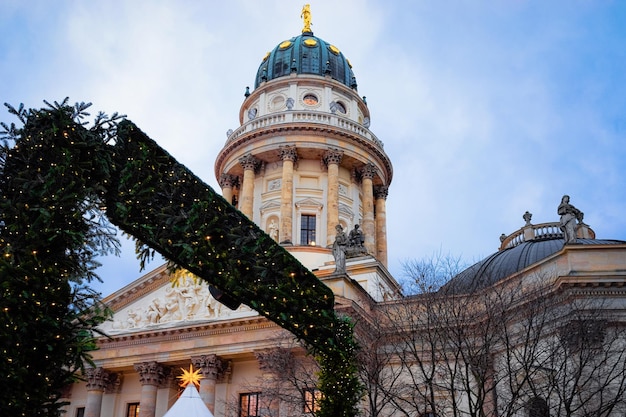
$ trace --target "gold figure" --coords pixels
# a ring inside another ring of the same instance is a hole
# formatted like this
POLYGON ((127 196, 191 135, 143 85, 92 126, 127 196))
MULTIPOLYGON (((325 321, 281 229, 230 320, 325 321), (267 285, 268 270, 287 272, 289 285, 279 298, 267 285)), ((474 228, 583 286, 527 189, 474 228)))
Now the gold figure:
POLYGON ((308 32, 312 32, 311 29, 311 19, 310 4, 305 4, 302 9, 301 16, 303 18, 304 24, 304 28, 302 29, 302 33, 308 32))

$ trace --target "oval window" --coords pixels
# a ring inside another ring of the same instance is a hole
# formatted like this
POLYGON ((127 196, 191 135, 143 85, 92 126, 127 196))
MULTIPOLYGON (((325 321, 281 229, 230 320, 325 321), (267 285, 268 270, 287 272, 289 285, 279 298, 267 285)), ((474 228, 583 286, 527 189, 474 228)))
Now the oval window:
POLYGON ((306 94, 303 98, 303 102, 307 105, 316 105, 318 102, 318 98, 313 94, 306 94))

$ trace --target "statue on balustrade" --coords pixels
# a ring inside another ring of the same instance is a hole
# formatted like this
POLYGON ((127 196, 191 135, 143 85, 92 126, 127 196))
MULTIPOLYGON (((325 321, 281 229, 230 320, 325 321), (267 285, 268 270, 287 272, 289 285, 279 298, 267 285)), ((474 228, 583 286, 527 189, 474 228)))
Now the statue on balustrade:
POLYGON ((333 244, 332 249, 333 256, 335 260, 335 269, 334 273, 346 273, 346 248, 349 242, 347 237, 341 225, 336 225, 336 231, 335 240, 333 244))
POLYGON ((349 236, 349 245, 354 248, 356 248, 363 247, 364 241, 363 233, 362 232, 359 228, 359 224, 354 225, 354 229, 350 231, 349 236))
POLYGON ((565 244, 571 244, 576 243, 576 231, 578 227, 577 223, 582 223, 584 214, 570 203, 570 198, 567 194, 562 197, 561 203, 558 207, 557 211, 560 216, 560 228, 563 232, 565 244))
POLYGON ((350 231, 349 236, 349 242, 346 254, 348 258, 361 256, 367 255, 367 251, 364 245, 365 240, 363 232, 360 228, 359 224, 355 224, 354 228, 350 231))

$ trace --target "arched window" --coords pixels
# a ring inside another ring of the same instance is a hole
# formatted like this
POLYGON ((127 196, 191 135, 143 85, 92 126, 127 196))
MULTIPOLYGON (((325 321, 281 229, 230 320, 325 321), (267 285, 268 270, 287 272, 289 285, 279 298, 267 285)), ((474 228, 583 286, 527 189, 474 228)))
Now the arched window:
POLYGON ((546 400, 539 397, 535 397, 531 399, 526 403, 527 413, 527 417, 549 417, 549 409, 546 400))

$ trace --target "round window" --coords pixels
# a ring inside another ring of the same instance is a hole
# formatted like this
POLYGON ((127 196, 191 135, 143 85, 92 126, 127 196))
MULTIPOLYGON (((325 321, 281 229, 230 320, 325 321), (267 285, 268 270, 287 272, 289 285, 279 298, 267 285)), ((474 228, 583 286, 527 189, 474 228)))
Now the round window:
POLYGON ((307 105, 314 105, 318 104, 318 98, 313 94, 306 94, 303 98, 303 102, 307 105))

